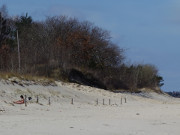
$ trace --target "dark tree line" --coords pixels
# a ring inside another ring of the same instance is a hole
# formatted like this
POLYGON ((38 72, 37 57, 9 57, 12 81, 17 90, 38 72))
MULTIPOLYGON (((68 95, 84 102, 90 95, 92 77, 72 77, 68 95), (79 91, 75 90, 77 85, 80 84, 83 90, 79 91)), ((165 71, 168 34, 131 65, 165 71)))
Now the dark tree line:
POLYGON ((168 94, 173 97, 180 98, 180 92, 176 91, 172 91, 174 92, 165 92, 168 94))
POLYGON ((86 76, 87 80, 96 80, 102 84, 108 89, 125 89, 134 91, 136 89, 145 87, 152 88, 160 87, 162 85, 163 78, 158 75, 158 71, 156 67, 152 65, 128 65, 124 63, 124 50, 111 41, 111 37, 108 31, 102 29, 87 21, 82 22, 77 19, 64 16, 47 17, 45 21, 37 22, 39 21, 33 21, 32 17, 27 14, 19 17, 13 18, 3 15, 3 11, 1 11, 0 16, 0 70, 8 72, 18 72, 18 64, 17 33, 19 36, 21 69, 20 70, 20 74, 28 74, 44 76, 59 79, 68 80, 70 72, 75 70, 86 76))

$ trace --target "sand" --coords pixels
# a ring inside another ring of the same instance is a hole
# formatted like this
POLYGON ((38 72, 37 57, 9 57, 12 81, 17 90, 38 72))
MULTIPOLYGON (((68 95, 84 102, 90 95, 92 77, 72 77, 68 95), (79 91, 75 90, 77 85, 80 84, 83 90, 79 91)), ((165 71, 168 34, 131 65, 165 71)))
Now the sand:
POLYGON ((108 91, 81 85, 56 82, 57 86, 44 86, 40 84, 35 84, 21 85, 8 81, 0 80, 0 135, 59 135, 61 134, 66 135, 108 135, 179 135, 180 131, 180 100, 178 99, 172 98, 166 95, 161 95, 154 93, 132 94, 113 93, 108 91), (23 103, 22 105, 12 104, 13 101, 18 100, 21 94, 31 96, 32 100, 28 101, 27 108, 23 103), (39 103, 36 103, 36 96, 39 95, 39 103), (72 97, 74 102, 71 105, 72 97), (49 106, 49 96, 51 104, 49 106), (109 104, 109 99, 111 100, 110 105, 109 104), (126 103, 124 102, 126 97, 126 103), (122 105, 121 102, 121 97, 122 99, 122 105), (97 103, 97 98, 98 100, 98 106, 97 103), (103 103, 103 98, 104 100, 104 106, 103 103))

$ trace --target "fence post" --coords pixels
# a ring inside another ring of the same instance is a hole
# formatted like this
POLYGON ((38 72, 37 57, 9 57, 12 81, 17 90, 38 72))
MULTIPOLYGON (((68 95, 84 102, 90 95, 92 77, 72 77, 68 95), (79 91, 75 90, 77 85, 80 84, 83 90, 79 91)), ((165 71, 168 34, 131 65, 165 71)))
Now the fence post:
POLYGON ((127 103, 126 98, 125 96, 125 103, 127 103))
POLYGON ((73 106, 73 99, 72 97, 71 103, 73 106))
POLYGON ((36 103, 39 103, 39 98, 37 94, 37 99, 36 103))
POLYGON ((122 96, 121 98, 121 106, 122 104, 122 96))
POLYGON ((111 105, 111 100, 109 98, 109 105, 111 105))
POLYGON ((50 96, 49 99, 48 104, 50 105, 51 104, 50 100, 50 96))
POLYGON ((103 105, 105 105, 104 98, 103 100, 103 105))
POLYGON ((27 96, 25 94, 25 102, 24 100, 25 103, 25 107, 27 107, 27 96))
POLYGON ((96 102, 97 104, 98 106, 98 98, 96 102))

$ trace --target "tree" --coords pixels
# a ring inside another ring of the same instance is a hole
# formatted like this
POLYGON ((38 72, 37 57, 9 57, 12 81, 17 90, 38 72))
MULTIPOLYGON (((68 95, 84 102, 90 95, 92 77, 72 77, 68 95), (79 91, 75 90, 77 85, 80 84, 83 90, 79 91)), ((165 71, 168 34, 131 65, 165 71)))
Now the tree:
POLYGON ((30 15, 29 17, 27 13, 26 14, 25 16, 21 16, 15 20, 15 25, 16 29, 15 32, 16 34, 18 29, 19 41, 20 45, 21 59, 21 68, 25 70, 23 71, 27 70, 28 65, 30 65, 27 63, 31 63, 30 58, 32 58, 31 55, 32 54, 31 50, 31 46, 32 32, 32 25, 33 23, 32 18, 30 15))
POLYGON ((8 25, 7 24, 7 20, 3 18, 1 12, 0 13, 0 48, 4 42, 5 43, 8 38, 9 32, 10 34, 10 29, 8 25))
POLYGON ((7 67, 8 56, 9 54, 10 48, 8 44, 8 39, 10 38, 9 36, 10 32, 10 28, 7 24, 7 20, 4 18, 3 17, 0 11, 0 56, 1 58, 0 63, 1 61, 0 65, 2 69, 3 68, 7 67))
POLYGON ((31 16, 30 15, 29 17, 27 12, 25 16, 20 16, 20 18, 18 18, 16 22, 16 26, 19 32, 22 32, 27 30, 25 29, 30 29, 33 21, 31 16))
MULTIPOLYGON (((109 32, 98 27, 87 21, 80 22, 77 18, 70 18, 63 16, 48 17, 46 20, 41 22, 33 21, 31 16, 26 15, 18 17, 16 20, 10 18, 6 18, 0 14, 0 64, 1 68, 8 69, 7 66, 10 66, 10 60, 12 67, 17 67, 17 49, 13 44, 17 44, 16 33, 17 29, 19 33, 21 56, 21 65, 22 73, 27 73, 46 76, 55 76, 57 77, 63 75, 59 78, 68 78, 69 73, 74 69, 91 78, 96 78, 101 82, 109 89, 128 89, 134 91, 140 88, 147 87, 152 88, 163 85, 163 79, 160 75, 159 77, 157 68, 152 65, 127 65, 124 61, 124 49, 113 43, 109 32)), ((7 13, 4 6, 1 10, 5 13, 7 13)))

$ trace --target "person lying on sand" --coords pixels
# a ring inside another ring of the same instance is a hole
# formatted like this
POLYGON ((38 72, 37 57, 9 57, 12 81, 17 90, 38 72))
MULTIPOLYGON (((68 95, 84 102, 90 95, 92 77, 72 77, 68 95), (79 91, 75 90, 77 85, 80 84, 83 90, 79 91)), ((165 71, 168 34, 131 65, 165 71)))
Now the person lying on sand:
POLYGON ((20 95, 21 100, 15 101, 12 103, 19 104, 24 104, 24 98, 22 94, 21 97, 20 95))

